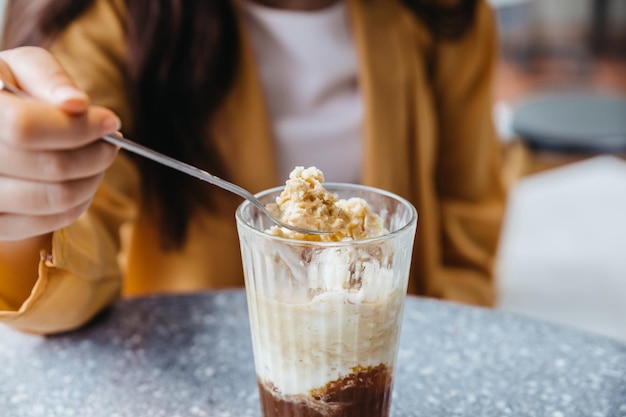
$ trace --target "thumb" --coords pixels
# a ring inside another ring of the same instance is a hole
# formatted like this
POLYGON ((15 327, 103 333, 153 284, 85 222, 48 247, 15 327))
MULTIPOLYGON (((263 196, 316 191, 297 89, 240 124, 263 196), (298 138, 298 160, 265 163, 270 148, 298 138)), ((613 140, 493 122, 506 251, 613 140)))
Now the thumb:
POLYGON ((69 113, 78 114, 87 111, 89 104, 88 96, 78 88, 69 75, 52 55, 44 49, 35 47, 24 47, 0 52, 0 76, 8 82, 12 82, 17 87, 35 98, 54 105, 69 113))

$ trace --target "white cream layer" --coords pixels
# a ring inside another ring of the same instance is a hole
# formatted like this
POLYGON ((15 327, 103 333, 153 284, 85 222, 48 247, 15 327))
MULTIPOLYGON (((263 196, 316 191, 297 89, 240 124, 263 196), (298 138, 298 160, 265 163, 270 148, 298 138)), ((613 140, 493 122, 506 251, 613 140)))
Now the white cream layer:
POLYGON ((404 294, 404 288, 389 288, 389 283, 393 282, 392 271, 376 268, 369 281, 383 282, 388 285, 374 285, 370 282, 369 291, 364 290, 365 284, 360 290, 349 292, 334 283, 345 282, 344 277, 327 277, 325 291, 314 296, 307 302, 293 303, 268 298, 259 291, 248 299, 249 304, 256 371, 261 380, 272 383, 283 395, 308 394, 312 389, 324 387, 327 383, 350 374, 357 367, 377 366, 382 363, 392 367, 395 359, 404 294), (383 291, 374 293, 370 290, 383 291))

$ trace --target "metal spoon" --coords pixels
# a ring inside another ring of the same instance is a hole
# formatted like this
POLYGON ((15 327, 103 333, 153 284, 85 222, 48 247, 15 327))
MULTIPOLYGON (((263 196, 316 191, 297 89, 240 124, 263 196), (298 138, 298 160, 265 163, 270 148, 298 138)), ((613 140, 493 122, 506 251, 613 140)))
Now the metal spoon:
MULTIPOLYGON (((214 185, 236 194, 252 203, 274 223, 279 226, 298 233, 320 235, 333 232, 331 231, 321 231, 305 229, 291 225, 274 216, 252 193, 241 187, 211 174, 206 171, 158 152, 128 139, 117 137, 113 135, 105 135, 101 139, 128 151, 139 155, 214 185)), ((0 80, 0 89, 21 97, 32 99, 32 96, 0 80)))

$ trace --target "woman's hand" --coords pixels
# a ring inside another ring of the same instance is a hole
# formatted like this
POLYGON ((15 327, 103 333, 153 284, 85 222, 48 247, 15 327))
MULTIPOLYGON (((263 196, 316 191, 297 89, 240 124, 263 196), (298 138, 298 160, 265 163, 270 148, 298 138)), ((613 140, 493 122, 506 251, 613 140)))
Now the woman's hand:
POLYGON ((70 224, 87 209, 98 187, 104 172, 114 160, 117 151, 115 147, 98 139, 103 135, 115 132, 120 129, 120 121, 110 110, 90 105, 87 95, 77 88, 69 76, 49 53, 40 48, 26 47, 0 52, 0 79, 28 93, 34 99, 22 98, 6 92, 0 92, 0 241, 15 241, 43 235, 70 224))

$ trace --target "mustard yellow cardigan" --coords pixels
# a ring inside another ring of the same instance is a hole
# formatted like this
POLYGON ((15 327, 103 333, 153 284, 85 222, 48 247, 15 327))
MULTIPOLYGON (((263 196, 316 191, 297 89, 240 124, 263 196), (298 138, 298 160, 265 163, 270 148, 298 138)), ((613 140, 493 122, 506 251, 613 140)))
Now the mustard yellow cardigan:
MULTIPOLYGON (((491 83, 496 46, 492 12, 484 1, 480 3, 475 26, 458 42, 437 40, 424 25, 396 0, 346 0, 349 6, 350 20, 358 53, 360 86, 365 102, 363 183, 396 193, 414 202, 420 215, 409 292, 486 306, 494 303, 493 267, 506 197, 500 174, 500 150, 491 124, 491 83)), ((157 231, 146 214, 152 208, 140 205, 140 177, 130 160, 121 154, 107 173, 90 209, 76 223, 54 233, 52 251, 40 260, 38 279, 20 279, 19 274, 32 274, 36 265, 26 265, 10 279, 0 263, 0 322, 28 332, 51 333, 77 328, 119 297, 151 293, 182 292, 244 285, 234 214, 240 199, 220 190, 219 210, 213 214, 201 213, 192 220, 188 240, 180 252, 162 252, 157 231), (19 293, 26 294, 23 300, 10 296, 19 293), (16 288, 21 281, 29 288, 16 288)), ((64 32, 50 50, 91 97, 93 102, 115 110, 127 127, 132 116, 124 86, 125 47, 124 26, 126 12, 123 0, 99 0, 64 32)), ((236 84, 212 129, 218 138, 220 150, 235 182, 254 192, 279 185, 286 179, 276 177, 272 133, 252 55, 244 33, 242 37, 242 67, 236 84)))

